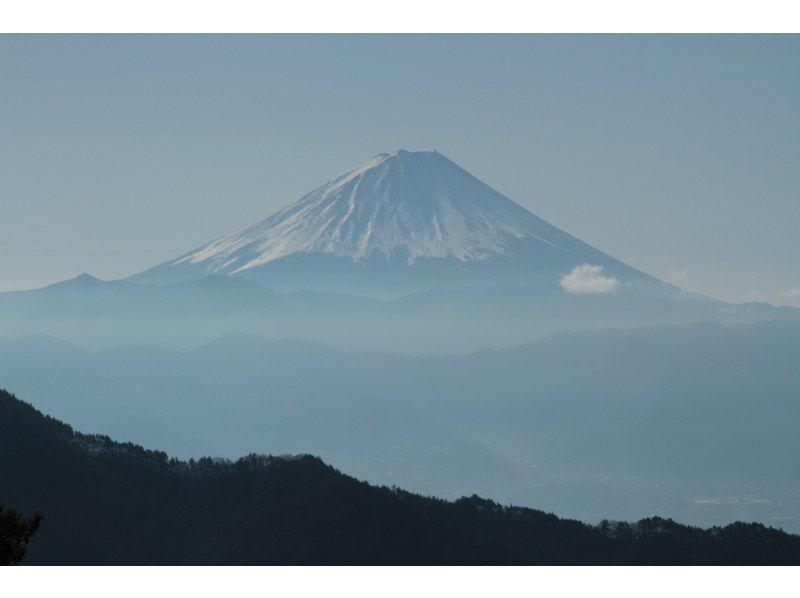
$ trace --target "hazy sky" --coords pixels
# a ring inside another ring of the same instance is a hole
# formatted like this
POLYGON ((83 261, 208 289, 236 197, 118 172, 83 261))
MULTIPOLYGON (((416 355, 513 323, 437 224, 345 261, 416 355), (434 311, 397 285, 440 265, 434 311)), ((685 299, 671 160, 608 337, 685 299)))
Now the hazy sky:
POLYGON ((259 218, 375 154, 397 148, 437 150, 538 215, 627 263, 688 289, 728 300, 761 299, 800 306, 800 37, 450 36, 91 37, 0 36, 0 290, 35 287, 87 271, 102 278, 123 277, 185 252, 206 241, 259 218))

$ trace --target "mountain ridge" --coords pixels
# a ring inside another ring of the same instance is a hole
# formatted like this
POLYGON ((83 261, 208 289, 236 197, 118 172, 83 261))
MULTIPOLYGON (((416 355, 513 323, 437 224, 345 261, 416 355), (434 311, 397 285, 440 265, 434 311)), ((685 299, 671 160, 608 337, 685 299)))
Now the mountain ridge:
POLYGON ((299 341, 272 342, 239 333, 185 352, 142 347, 96 352, 82 351, 44 338, 0 344, 0 379, 42 410, 87 431, 99 431, 184 457, 201 454, 234 457, 265 446, 277 453, 310 452, 362 479, 453 499, 474 492, 505 502, 528 504, 584 520, 635 519, 656 513, 707 526, 742 519, 777 522, 797 533, 800 488, 793 473, 800 455, 798 438, 800 322, 769 322, 734 326, 710 324, 563 333, 529 345, 465 355, 411 356, 378 352, 347 353, 299 341), (720 503, 696 503, 702 496, 722 498, 720 503))
POLYGON ((23 512, 39 511, 45 516, 38 535, 28 547, 28 563, 56 565, 145 564, 361 564, 795 564, 800 563, 800 537, 758 524, 736 523, 704 530, 655 516, 632 524, 605 522, 595 527, 529 508, 504 506, 475 495, 452 502, 422 496, 394 488, 376 487, 347 476, 311 455, 272 457, 252 454, 236 461, 207 458, 182 462, 131 443, 118 443, 106 436, 81 434, 60 421, 47 417, 7 392, 0 390, 0 477, 6 484, 1 498, 23 512))

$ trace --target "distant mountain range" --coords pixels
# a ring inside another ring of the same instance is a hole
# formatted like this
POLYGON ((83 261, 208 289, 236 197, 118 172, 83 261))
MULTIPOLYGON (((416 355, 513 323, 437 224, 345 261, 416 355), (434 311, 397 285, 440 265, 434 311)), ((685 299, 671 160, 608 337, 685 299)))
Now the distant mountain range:
POLYGON ((30 334, 48 334, 91 348, 106 348, 124 344, 157 344, 165 347, 190 348, 233 330, 244 330, 274 338, 293 337, 317 341, 347 350, 386 350, 410 353, 465 352, 489 348, 500 348, 533 341, 556 331, 696 322, 738 323, 800 318, 800 309, 755 303, 734 305, 695 296, 643 296, 635 293, 571 294, 558 287, 514 287, 480 286, 422 292, 390 300, 316 291, 275 292, 239 276, 210 275, 200 279, 163 285, 143 285, 125 281, 101 281, 86 274, 37 290, 0 293, 0 335, 12 337, 30 334))
POLYGON ((594 522, 603 517, 630 519, 657 514, 708 526, 738 519, 759 520, 800 532, 800 488, 795 471, 800 455, 800 322, 770 322, 731 326, 704 324, 559 334, 527 346, 468 354, 412 357, 384 352, 345 353, 313 342, 294 340, 272 341, 252 334, 230 333, 191 351, 179 352, 141 345, 91 352, 45 336, 0 341, 0 381, 44 411, 89 431, 101 431, 183 457, 201 454, 234 457, 259 449, 281 453, 311 452, 342 469, 368 481, 451 498, 474 492, 505 502, 535 505, 563 515, 594 522))
POLYGON ((132 444, 117 443, 104 436, 87 436, 43 414, 0 390, 0 498, 25 513, 40 511, 44 516, 38 536, 30 543, 27 563, 59 565, 152 564, 642 564, 800 564, 800 538, 762 525, 738 523, 705 531, 656 517, 631 524, 606 522, 597 528, 531 509, 502 506, 475 496, 448 503, 395 489, 371 486, 342 474, 312 456, 266 457, 252 455, 234 462, 210 459, 182 462, 132 444))

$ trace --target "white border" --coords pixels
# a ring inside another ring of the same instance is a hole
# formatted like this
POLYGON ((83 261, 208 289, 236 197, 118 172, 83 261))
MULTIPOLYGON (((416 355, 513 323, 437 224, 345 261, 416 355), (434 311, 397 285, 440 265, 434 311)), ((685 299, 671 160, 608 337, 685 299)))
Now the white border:
POLYGON ((796 0, 567 0, 550 1, 472 0, 305 0, 286 1, 261 0, 3 0, 0 4, 0 32, 251 32, 392 32, 648 32, 657 33, 680 32, 796 32, 800 27, 800 9, 796 0))
POLYGON ((245 567, 18 567, 0 571, 0 583, 9 596, 58 596, 64 598, 136 598, 188 596, 193 598, 247 596, 351 598, 428 598, 487 598, 537 596, 593 596, 620 598, 683 598, 691 596, 722 596, 726 598, 791 595, 800 580, 800 568, 794 567, 473 567, 245 567))
MULTIPOLYGON (((111 0, 4 0, 0 7, 0 31, 9 32, 475 32, 796 32, 800 28, 798 3, 784 0, 729 1, 563 0, 557 3, 528 3, 507 1, 381 0, 312 0, 275 4, 254 1, 162 0, 117 1, 111 0)), ((797 590, 800 568, 401 568, 223 568, 219 567, 173 568, 49 568, 21 567, 0 571, 0 586, 8 596, 34 596, 142 598, 148 596, 176 596, 209 597, 245 595, 410 598, 425 596, 491 597, 517 595, 647 597, 784 595, 797 590)))

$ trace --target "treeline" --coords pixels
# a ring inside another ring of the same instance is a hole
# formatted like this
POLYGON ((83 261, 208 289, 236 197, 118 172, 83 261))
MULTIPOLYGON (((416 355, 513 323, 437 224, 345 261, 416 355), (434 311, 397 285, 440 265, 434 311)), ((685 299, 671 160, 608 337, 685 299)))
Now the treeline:
POLYGON ((28 548, 27 564, 50 564, 800 564, 800 537, 761 525, 740 523, 703 530, 656 517, 633 523, 607 522, 594 526, 528 508, 506 506, 475 496, 453 502, 416 495, 396 488, 375 487, 344 475, 313 456, 271 457, 253 455, 234 461, 206 458, 189 461, 172 460, 164 453, 75 432, 68 426, 41 413, 7 393, 0 390, 0 500, 28 516, 40 511, 45 517, 28 548))

